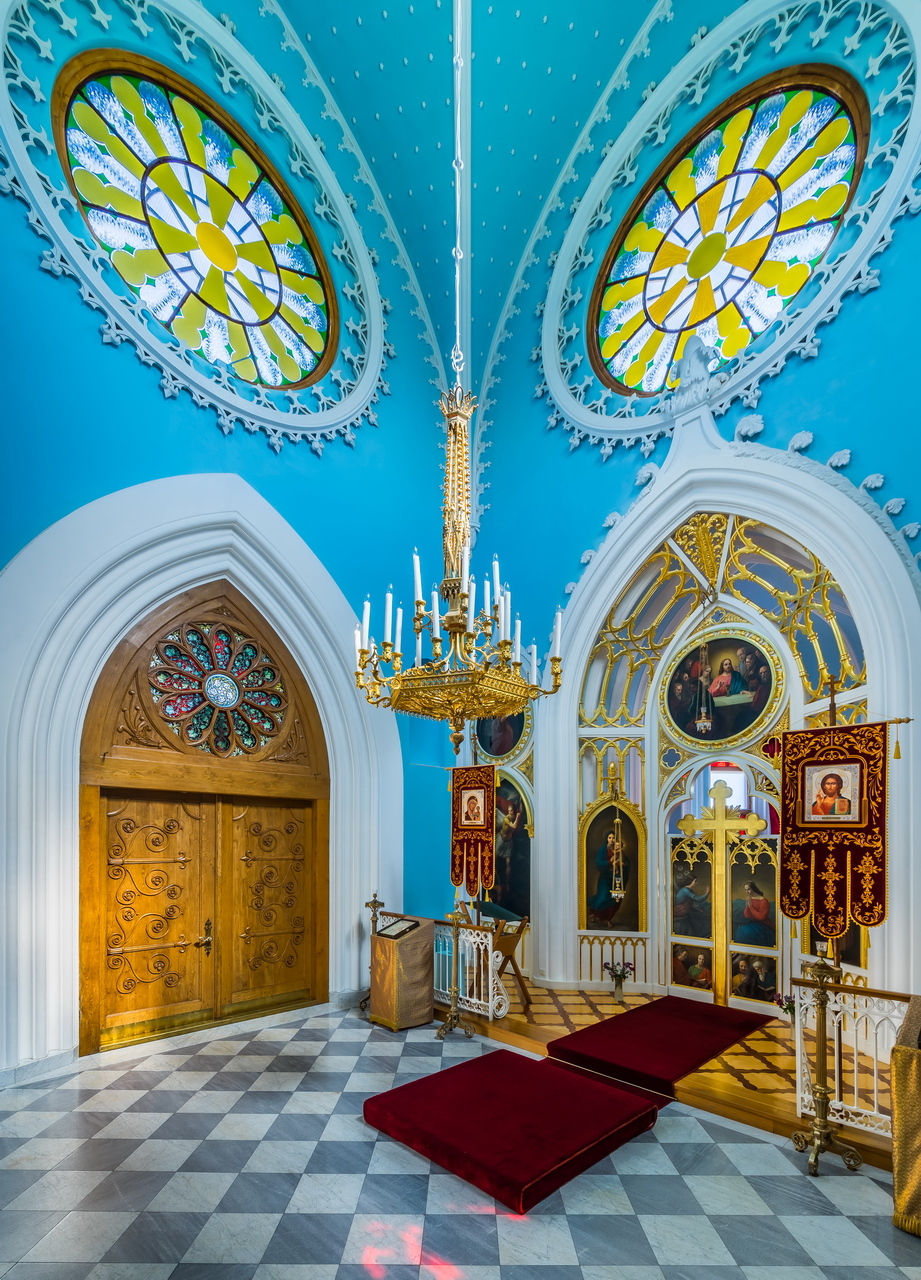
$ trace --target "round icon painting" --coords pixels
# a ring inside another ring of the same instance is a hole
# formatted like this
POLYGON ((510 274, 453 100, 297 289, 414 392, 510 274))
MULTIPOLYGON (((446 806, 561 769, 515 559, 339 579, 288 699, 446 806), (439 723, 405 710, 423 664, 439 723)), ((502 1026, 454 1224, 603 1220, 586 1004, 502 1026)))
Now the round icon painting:
POLYGON ((481 750, 491 756, 498 757, 506 756, 518 746, 525 729, 525 711, 510 715, 503 715, 477 720, 476 735, 481 750))
POLYGON ((668 713, 675 727, 686 736, 702 741, 718 742, 734 737, 755 724, 771 700, 774 678, 771 662, 762 649, 744 636, 722 636, 693 646, 682 657, 670 677, 667 692, 668 713))

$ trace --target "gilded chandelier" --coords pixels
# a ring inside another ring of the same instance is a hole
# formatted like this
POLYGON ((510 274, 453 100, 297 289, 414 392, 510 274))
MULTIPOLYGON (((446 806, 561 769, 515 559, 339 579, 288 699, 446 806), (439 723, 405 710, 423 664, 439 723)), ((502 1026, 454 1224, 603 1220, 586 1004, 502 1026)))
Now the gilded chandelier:
POLYGON ((447 429, 443 513, 444 578, 427 599, 423 592, 419 555, 414 553, 414 662, 404 668, 402 647, 403 609, 397 608, 394 619, 392 590, 386 593, 381 648, 370 635, 370 601, 365 602, 361 625, 355 630, 356 682, 370 704, 449 723, 455 754, 460 751, 466 720, 520 713, 531 699, 557 692, 561 683, 560 637, 561 611, 556 612, 550 658, 551 688, 542 687, 536 645, 532 644, 527 655, 527 678, 523 672, 520 619, 512 622, 511 592, 501 581, 498 557, 493 557, 491 574, 483 578, 479 611, 477 607, 478 584, 469 571, 470 527, 469 423, 476 406, 475 398, 458 385, 441 397, 440 405, 447 429), (423 659, 425 634, 429 634, 430 658, 423 659))

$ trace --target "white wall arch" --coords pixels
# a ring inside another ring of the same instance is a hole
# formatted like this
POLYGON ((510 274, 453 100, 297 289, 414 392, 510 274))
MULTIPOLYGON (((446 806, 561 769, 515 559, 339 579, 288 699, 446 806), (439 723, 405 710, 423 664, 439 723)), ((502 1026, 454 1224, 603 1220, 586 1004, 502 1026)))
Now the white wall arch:
POLYGON ((8 620, 0 678, 0 714, 5 732, 0 829, 0 1082, 26 1063, 56 1062, 77 1045, 78 839, 79 748, 86 706, 106 659, 128 629, 160 604, 191 587, 225 577, 245 595, 280 635, 309 682, 323 723, 330 765, 330 994, 352 992, 364 984, 362 904, 375 887, 389 903, 400 901, 402 845, 402 765, 395 718, 368 706, 355 694, 350 641, 356 618, 333 578, 292 527, 248 483, 232 473, 161 479, 113 493, 75 511, 41 533, 0 574, 0 615, 8 620))
POLYGON ((535 738, 535 837, 532 859, 536 979, 556 984, 575 983, 578 977, 577 831, 579 794, 576 742, 582 680, 595 640, 617 595, 667 535, 697 511, 722 511, 765 522, 799 540, 832 571, 850 604, 864 648, 869 676, 869 719, 915 716, 902 740, 903 762, 892 764, 889 841, 890 892, 888 921, 871 952, 874 984, 907 991, 921 983, 921 939, 912 925, 921 909, 921 870, 910 857, 911 839, 921 820, 921 803, 908 785, 914 752, 921 746, 921 673, 915 661, 912 637, 921 634, 921 600, 909 557, 865 495, 830 471, 797 455, 722 439, 705 404, 677 417, 673 443, 664 465, 623 519, 615 525, 575 588, 565 613, 562 640, 564 680, 560 693, 537 707, 535 738))

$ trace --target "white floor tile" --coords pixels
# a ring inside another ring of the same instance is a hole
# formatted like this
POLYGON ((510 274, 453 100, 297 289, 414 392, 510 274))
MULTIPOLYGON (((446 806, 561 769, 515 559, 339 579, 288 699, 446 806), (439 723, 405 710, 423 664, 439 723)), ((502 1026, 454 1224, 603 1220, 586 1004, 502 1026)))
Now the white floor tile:
POLYGON ((443 1214, 493 1214, 497 1211, 494 1199, 453 1174, 434 1173, 429 1177, 426 1213, 438 1215, 443 1214))
POLYGON ((705 1216, 685 1215, 640 1215, 639 1219, 659 1264, 663 1266, 710 1266, 735 1265, 734 1260, 710 1221, 705 1216))
POLYGON ((889 1260, 848 1218, 820 1216, 815 1217, 781 1216, 781 1221, 818 1266, 847 1266, 851 1267, 874 1266, 892 1266, 889 1260))
POLYGON ((136 1218, 135 1213, 96 1212, 71 1212, 25 1255, 23 1262, 30 1263, 98 1262, 136 1218))
POLYGON ((94 1136, 98 1138, 147 1138, 169 1119, 169 1113, 133 1112, 117 1116, 94 1136))
POLYGON ((145 1141, 128 1156, 118 1168, 125 1170, 176 1171, 199 1145, 200 1140, 188 1140, 163 1139, 145 1141))
POLYGON ((633 1213, 633 1208, 617 1174, 608 1175, 583 1175, 561 1188, 561 1194, 567 1214, 609 1214, 620 1215, 633 1213))
POLYGON ((893 1198, 889 1192, 869 1178, 853 1176, 819 1176, 813 1183, 843 1214, 850 1216, 893 1215, 893 1198))
POLYGON ((676 1116, 660 1116, 653 1131, 659 1142, 666 1143, 713 1143, 712 1138, 695 1118, 676 1116))
POLYGON ((669 1159, 665 1149, 656 1143, 635 1143, 625 1145, 614 1152, 611 1157, 615 1169, 618 1174, 668 1174, 675 1175, 678 1171, 669 1159))
POLYGON ((357 1054, 353 1056, 322 1055, 318 1056, 312 1069, 312 1073, 351 1073, 357 1064, 358 1059, 357 1054))
POLYGON ((236 1178, 235 1173, 176 1172, 147 1207, 148 1211, 169 1212, 212 1213, 236 1178))
POLYGON ((6 1209, 31 1211, 50 1210, 72 1210, 102 1181, 109 1175, 105 1172, 91 1171, 51 1171, 6 1205, 6 1209))
POLYGON ((204 1072, 178 1070, 173 1072, 153 1087, 154 1091, 171 1090, 180 1091, 197 1090, 202 1088, 216 1073, 212 1071, 204 1072))
POLYGON ((339 1114, 330 1116, 321 1136, 321 1141, 376 1141, 379 1132, 364 1121, 360 1115, 339 1114))
POLYGON ((302 1174, 316 1146, 316 1141, 273 1141, 261 1142, 244 1167, 243 1172, 273 1172, 302 1174))
POLYGON ((254 1083, 251 1087, 251 1091, 293 1092, 304 1078, 305 1072, 277 1072, 264 1072, 254 1083))
POLYGON ((76 1108, 76 1112, 87 1111, 97 1113, 122 1113, 146 1094, 147 1090, 136 1090, 104 1089, 76 1108))
POLYGON ((234 1264, 260 1262, 281 1216, 277 1214, 245 1214, 224 1213, 213 1215, 207 1222, 183 1258, 183 1263, 216 1264, 234 1264))
POLYGON ((371 1093, 388 1091, 394 1083, 394 1074, 371 1073, 365 1074, 353 1073, 345 1085, 343 1092, 362 1092, 371 1093))
POLYGON ((16 1112, 0 1124, 0 1137, 19 1137, 30 1138, 37 1135, 68 1114, 67 1112, 24 1111, 16 1112))
POLYGON ((328 1115, 332 1113, 339 1100, 340 1095, 334 1092, 318 1091, 307 1091, 300 1093, 296 1093, 287 1101, 282 1109, 282 1114, 309 1114, 328 1115))
POLYGON ((720 1147, 743 1176, 803 1176, 793 1163, 778 1149, 768 1144, 752 1143, 727 1143, 720 1147))
POLYGON ((209 1113, 226 1114, 243 1096, 243 1091, 223 1090, 200 1091, 179 1109, 180 1113, 209 1113))
POLYGON ((262 1140, 270 1127, 275 1123, 277 1116, 274 1112, 236 1113, 225 1115, 210 1133, 209 1138, 213 1140, 262 1140))
POLYGON ((363 1263, 370 1276, 375 1274, 375 1267, 406 1265, 418 1266, 420 1262, 424 1220, 423 1215, 355 1214, 342 1257, 342 1263, 363 1263))
POLYGON ((432 1166, 430 1161, 409 1148, 394 1142, 379 1140, 373 1150, 368 1170, 369 1174, 427 1174, 432 1166))
POLYGON ((313 1264, 303 1265, 274 1263, 276 1264, 261 1264, 256 1270, 253 1280, 334 1280, 338 1271, 338 1264, 327 1265, 321 1264, 313 1264))
POLYGON ((742 1270, 747 1280, 825 1280, 824 1272, 819 1267, 801 1266, 742 1266, 742 1270))
POLYGON ((542 1264, 577 1265, 578 1261, 567 1218, 561 1215, 507 1216, 507 1212, 500 1212, 497 1221, 500 1263, 505 1266, 542 1264))
POLYGON ((331 1213, 355 1213, 364 1181, 364 1174, 316 1174, 303 1174, 286 1209, 288 1213, 318 1214, 331 1213))
POLYGON ((716 1216, 727 1215, 772 1215, 772 1210, 744 1177, 727 1175, 719 1176, 686 1175, 684 1180, 697 1200, 705 1214, 716 1216))
POLYGON ((663 1273, 658 1266, 582 1266, 583 1280, 663 1280, 663 1273))
POLYGON ((84 1139, 79 1138, 57 1139, 45 1139, 38 1137, 25 1143, 0 1161, 0 1170, 52 1169, 81 1145, 84 1139))

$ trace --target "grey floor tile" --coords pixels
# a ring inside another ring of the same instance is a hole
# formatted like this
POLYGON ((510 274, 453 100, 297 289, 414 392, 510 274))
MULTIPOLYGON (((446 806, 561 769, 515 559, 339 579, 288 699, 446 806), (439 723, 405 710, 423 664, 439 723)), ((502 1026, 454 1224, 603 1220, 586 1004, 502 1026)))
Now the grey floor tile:
POLYGON ((16 1280, 84 1280, 94 1265, 90 1263, 19 1263, 3 1274, 16 1280))
MULTIPOLYGON (((419 1266, 411 1265, 395 1265, 374 1263, 373 1280, 416 1280, 421 1275, 427 1280, 431 1280, 431 1274, 420 1270, 419 1266)), ((363 1264, 353 1264, 340 1264, 336 1274, 336 1280, 370 1280, 368 1267, 363 1264)))
POLYGON ((179 1264, 170 1276, 170 1280, 253 1280, 258 1264, 193 1264, 179 1264))
POLYGON ((328 1141, 318 1143, 306 1166, 306 1173, 366 1173, 368 1168, 373 1150, 373 1143, 355 1142, 336 1142, 328 1141))
POLYGON ((58 1211, 23 1211, 3 1210, 2 1215, 2 1230, 0 1230, 0 1262, 18 1262, 36 1244, 64 1219, 66 1213, 58 1211))
POLYGON ((201 1086, 205 1093, 216 1090, 228 1090, 234 1093, 243 1093, 254 1085, 259 1078, 259 1071, 219 1071, 217 1075, 211 1077, 207 1084, 201 1086))
MULTIPOLYGON (((880 1216, 867 1217, 861 1216, 852 1216, 851 1220, 867 1238, 871 1240, 892 1263, 899 1267, 912 1267, 921 1268, 921 1238, 900 1230, 893 1225, 891 1218, 880 1216)), ((844 1276, 840 1280, 848 1280, 844 1276)))
POLYGON ((219 1055, 209 1056, 205 1051, 190 1057, 184 1069, 205 1072, 215 1072, 222 1071, 226 1065, 226 1058, 219 1055))
POLYGON ((424 1225, 421 1260, 423 1267, 456 1266, 499 1266, 499 1251, 495 1216, 488 1214, 472 1215, 448 1214, 427 1216, 424 1225))
POLYGON ((311 1072, 307 1073, 297 1087, 297 1092, 309 1091, 338 1092, 343 1091, 351 1073, 345 1072, 311 1072))
POLYGON ((42 1172, 37 1170, 0 1170, 0 1209, 19 1196, 43 1176, 42 1172))
POLYGON ((79 1111, 68 1114, 41 1131, 42 1138, 69 1138, 74 1137, 91 1138, 101 1129, 111 1123, 113 1117, 111 1112, 101 1113, 79 1111))
POLYGON ((92 1098, 98 1093, 98 1089, 56 1089, 49 1092, 22 1108, 27 1111, 52 1112, 68 1112, 92 1098))
POLYGON ((299 1174, 281 1173, 254 1173, 240 1173, 226 1192, 216 1209, 217 1213, 284 1213, 300 1181, 299 1174))
POLYGON ((141 1212, 105 1254, 102 1262, 109 1263, 179 1262, 208 1220, 209 1214, 173 1212, 141 1212))
MULTIPOLYGON (((820 1157, 820 1177, 840 1177, 849 1178, 853 1176, 838 1156, 825 1154, 820 1157)), ((785 1145, 778 1148, 794 1167, 802 1173, 807 1175, 808 1153, 797 1153, 791 1145, 785 1145)))
POLYGON ((14 1137, 0 1137, 0 1161, 11 1155, 19 1148, 26 1143, 29 1139, 14 1137))
POLYGON ((501 1280, 581 1280, 582 1274, 581 1268, 577 1266, 555 1264, 541 1265, 506 1265, 500 1266, 500 1274, 501 1280))
POLYGON ((777 1216, 832 1216, 841 1213, 820 1191, 809 1177, 796 1178, 765 1176, 754 1176, 746 1179, 777 1216))
POLYGON ((285 1114, 279 1115, 265 1134, 265 1140, 270 1141, 278 1140, 293 1141, 315 1141, 321 1137, 327 1123, 328 1117, 308 1114, 285 1114))
POLYGON ((639 1215, 701 1215, 703 1211, 698 1201, 692 1194, 681 1176, 653 1174, 621 1174, 621 1180, 635 1213, 639 1215))
POLYGON ((251 1157, 258 1144, 256 1141, 243 1141, 207 1139, 201 1142, 180 1167, 182 1171, 199 1172, 234 1172, 239 1173, 251 1157))
POLYGON ((194 1096, 194 1091, 150 1090, 125 1110, 129 1113, 134 1112, 148 1112, 171 1113, 177 1111, 194 1096))
POLYGON ((241 1113, 279 1113, 291 1097, 289 1091, 283 1092, 272 1090, 250 1090, 243 1095, 233 1106, 228 1114, 241 1113))
POLYGON ((356 1211, 360 1213, 403 1214, 425 1214, 429 1181, 428 1175, 396 1174, 369 1174, 365 1177, 356 1211))
POLYGON ((91 1191, 86 1196, 76 1207, 81 1211, 102 1211, 137 1212, 145 1208, 173 1176, 170 1172, 158 1171, 135 1171, 124 1170, 111 1173, 91 1191))
POLYGON ((628 1266, 656 1266, 656 1258, 640 1223, 635 1217, 599 1215, 571 1215, 568 1221, 577 1256, 581 1265, 628 1266))
POLYGON ((667 1154, 678 1172, 683 1175, 712 1176, 738 1176, 738 1170, 716 1143, 668 1143, 667 1154))
POLYGON ((899 1267, 834 1267, 826 1266, 822 1268, 826 1280, 904 1280, 904 1274, 899 1267))
POLYGON ((710 1221, 717 1231, 734 1259, 741 1266, 761 1266, 769 1264, 775 1266, 812 1266, 812 1259, 777 1217, 739 1215, 735 1216, 711 1216, 710 1221))
POLYGON ((156 1139, 168 1139, 172 1138, 183 1139, 206 1139, 223 1117, 219 1114, 200 1112, 185 1112, 172 1115, 149 1136, 156 1139))
POLYGON ((60 1170, 116 1170, 141 1144, 143 1139, 137 1138, 119 1139, 97 1137, 85 1142, 56 1166, 60 1170))
POLYGON ((746 1280, 744 1273, 740 1268, 734 1266, 718 1265, 689 1265, 685 1266, 663 1265, 661 1269, 664 1280, 746 1280))
POLYGON ((335 1106, 333 1114, 362 1114, 364 1102, 369 1098, 375 1096, 377 1091, 362 1092, 358 1091, 349 1091, 342 1094, 335 1106))
MULTIPOLYGON (((281 1220, 263 1256, 262 1263, 339 1264, 352 1223, 352 1214, 285 1214, 281 1220)), ((369 1272, 362 1266, 362 1280, 368 1280, 369 1272)))

